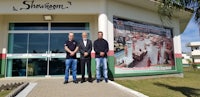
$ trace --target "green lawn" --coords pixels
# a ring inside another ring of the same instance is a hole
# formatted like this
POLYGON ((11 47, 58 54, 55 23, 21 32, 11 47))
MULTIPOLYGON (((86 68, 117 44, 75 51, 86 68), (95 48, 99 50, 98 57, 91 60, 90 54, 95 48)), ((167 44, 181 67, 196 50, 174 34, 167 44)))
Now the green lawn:
POLYGON ((4 90, 6 91, 1 91, 0 93, 0 97, 5 97, 13 90, 4 90))
POLYGON ((185 69, 184 72, 184 78, 175 77, 159 78, 148 79, 134 80, 116 80, 116 82, 129 88, 133 89, 151 97, 200 97, 200 70, 196 71, 194 71, 190 70, 190 71, 185 69))

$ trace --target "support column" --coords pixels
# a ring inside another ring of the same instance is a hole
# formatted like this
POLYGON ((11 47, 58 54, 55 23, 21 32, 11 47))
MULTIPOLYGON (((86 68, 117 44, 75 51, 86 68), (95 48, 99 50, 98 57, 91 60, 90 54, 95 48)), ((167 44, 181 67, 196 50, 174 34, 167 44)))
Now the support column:
POLYGON ((113 52, 114 53, 111 49, 113 48, 110 48, 110 45, 113 43, 109 43, 113 41, 109 41, 110 39, 110 33, 114 33, 113 32, 109 32, 108 25, 109 21, 107 11, 107 0, 102 0, 101 3, 101 9, 102 7, 101 11, 98 16, 98 31, 102 31, 103 33, 103 38, 108 41, 109 45, 108 59, 108 77, 110 80, 114 80, 114 57, 113 54, 114 56, 113 52))
POLYGON ((100 14, 99 12, 98 21, 98 31, 102 31, 103 33, 103 38, 107 40, 108 40, 108 36, 107 38, 108 34, 108 24, 107 9, 107 0, 102 0, 100 6, 101 4, 100 14))
POLYGON ((108 34, 108 27, 107 29, 108 25, 108 19, 106 14, 105 13, 101 13, 100 15, 99 13, 98 22, 98 31, 102 31, 103 33, 103 38, 107 40, 108 40, 108 36, 107 38, 108 34))
POLYGON ((1 56, 1 75, 5 75, 5 71, 6 59, 6 48, 3 48, 1 56))

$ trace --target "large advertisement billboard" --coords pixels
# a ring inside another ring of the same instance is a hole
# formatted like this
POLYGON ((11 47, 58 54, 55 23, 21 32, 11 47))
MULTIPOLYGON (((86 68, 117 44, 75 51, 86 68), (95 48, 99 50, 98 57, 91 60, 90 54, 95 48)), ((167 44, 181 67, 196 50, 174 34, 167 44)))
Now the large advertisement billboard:
POLYGON ((164 27, 154 25, 146 23, 138 22, 126 19, 115 17, 113 18, 114 28, 114 37, 115 67, 115 74, 122 74, 126 73, 143 72, 156 71, 171 70, 175 69, 174 53, 173 44, 173 40, 172 29, 164 27))

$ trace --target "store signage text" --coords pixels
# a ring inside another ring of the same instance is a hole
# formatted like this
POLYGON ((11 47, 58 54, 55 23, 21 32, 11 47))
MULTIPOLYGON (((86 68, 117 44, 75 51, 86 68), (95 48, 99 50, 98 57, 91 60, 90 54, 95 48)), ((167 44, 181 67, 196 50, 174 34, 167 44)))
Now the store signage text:
POLYGON ((23 2, 22 0, 22 5, 18 7, 17 6, 13 6, 13 11, 27 10, 34 9, 44 9, 51 10, 62 9, 60 10, 68 9, 72 4, 72 2, 71 1, 63 0, 65 2, 63 2, 59 4, 55 2, 49 2, 41 3, 37 3, 36 0, 24 0, 23 2))

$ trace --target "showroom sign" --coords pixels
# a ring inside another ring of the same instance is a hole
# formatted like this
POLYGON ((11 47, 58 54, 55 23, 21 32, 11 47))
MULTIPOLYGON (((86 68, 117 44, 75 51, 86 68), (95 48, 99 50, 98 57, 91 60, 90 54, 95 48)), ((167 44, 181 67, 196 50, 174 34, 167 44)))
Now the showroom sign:
POLYGON ((58 2, 60 3, 56 2, 52 2, 48 1, 44 2, 40 2, 42 1, 40 0, 37 2, 36 1, 38 0, 25 0, 23 1, 22 1, 20 6, 13 6, 13 11, 29 10, 34 9, 40 9, 55 10, 59 9, 61 10, 68 9, 72 4, 72 2, 68 0, 63 0, 63 2, 58 2))

